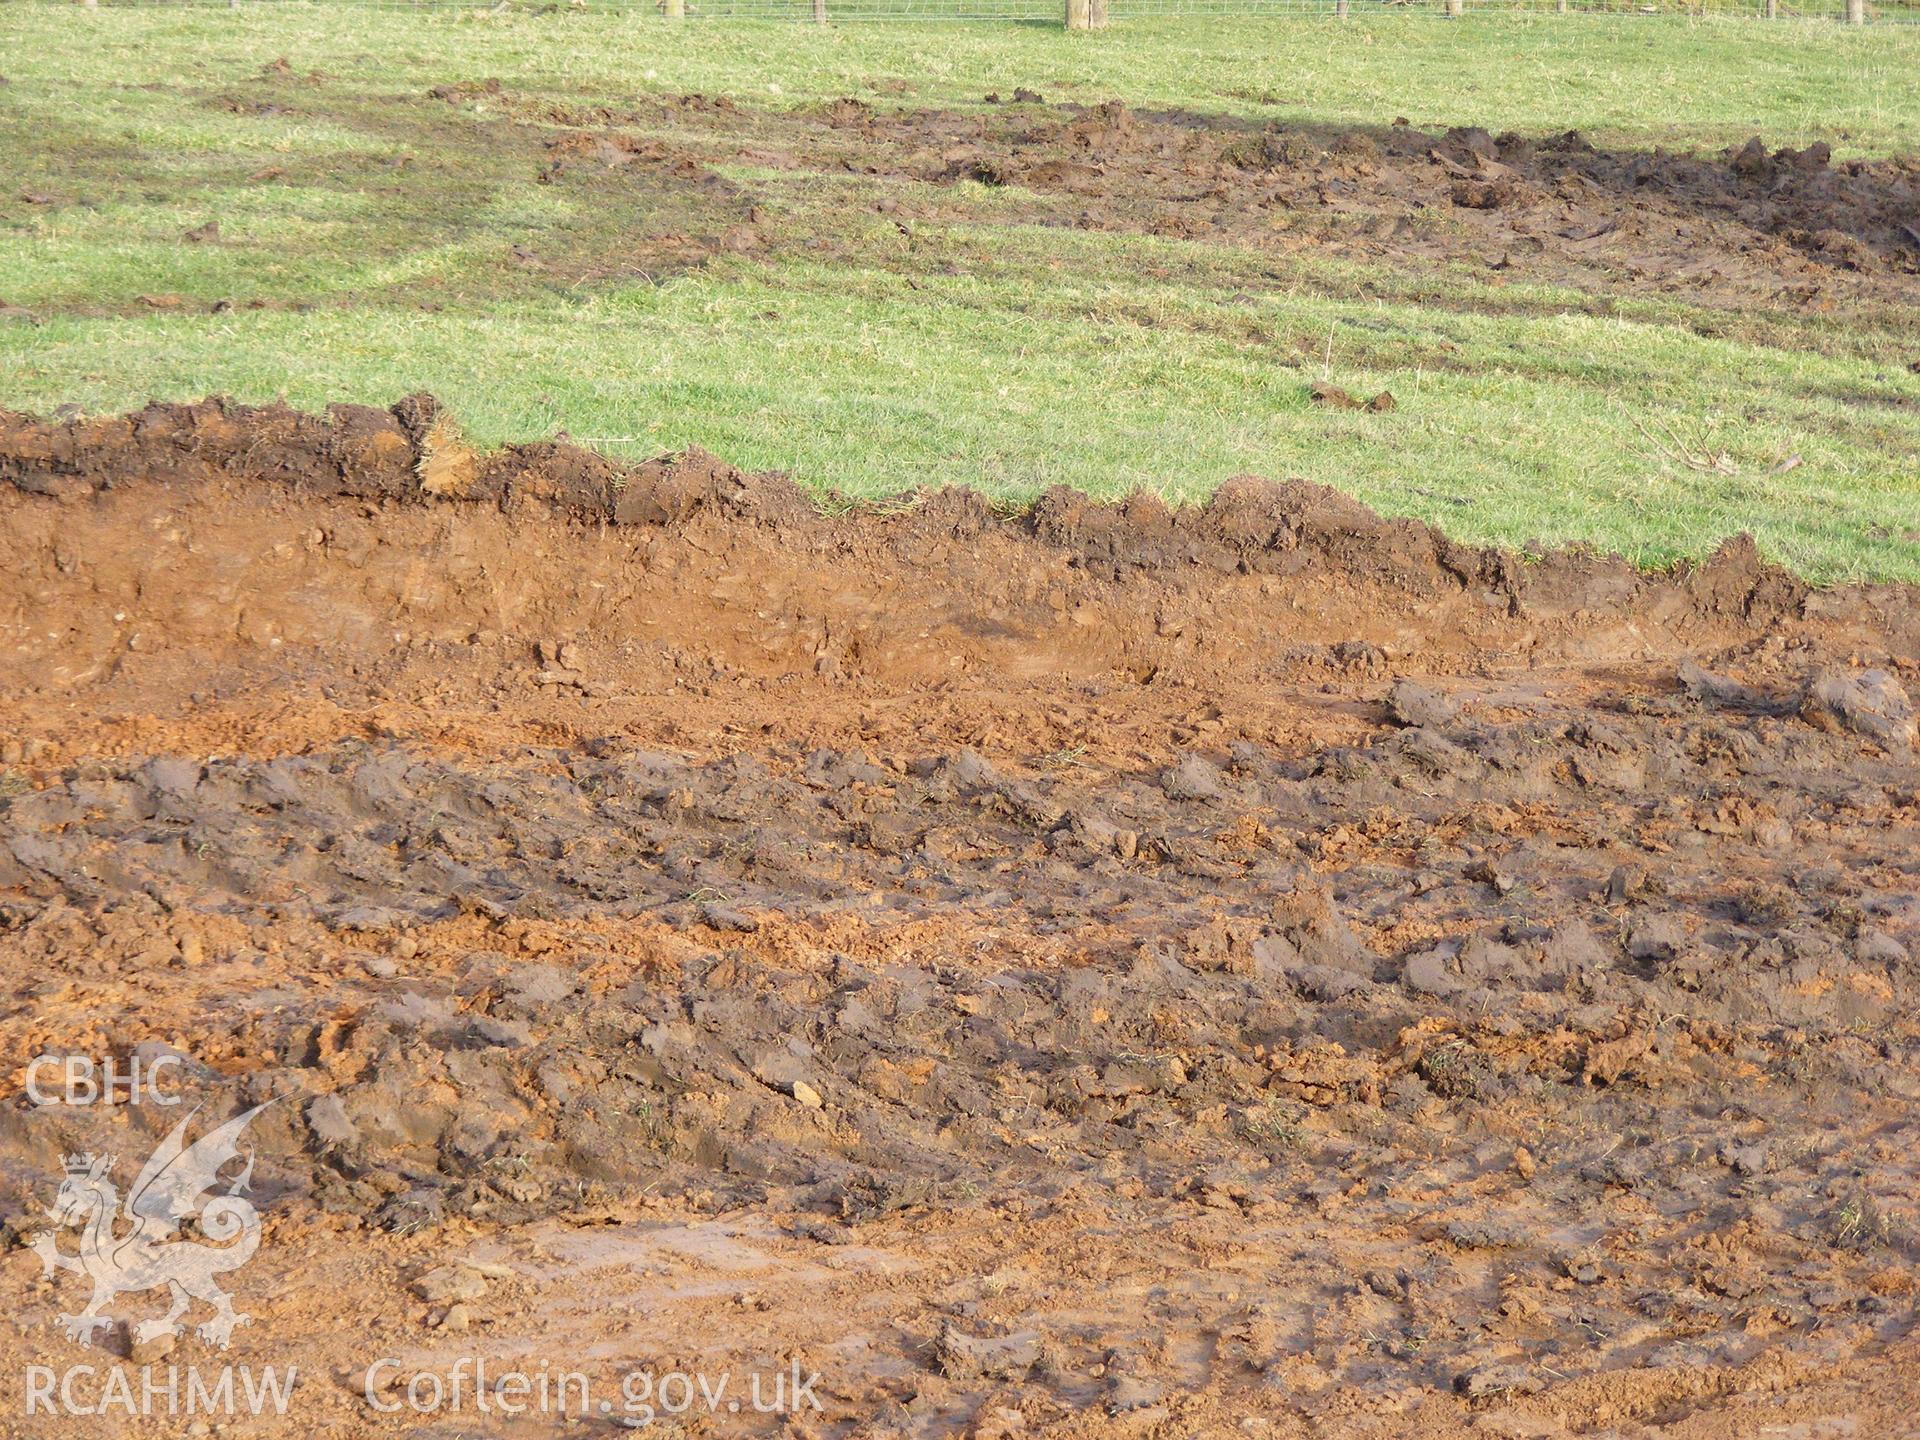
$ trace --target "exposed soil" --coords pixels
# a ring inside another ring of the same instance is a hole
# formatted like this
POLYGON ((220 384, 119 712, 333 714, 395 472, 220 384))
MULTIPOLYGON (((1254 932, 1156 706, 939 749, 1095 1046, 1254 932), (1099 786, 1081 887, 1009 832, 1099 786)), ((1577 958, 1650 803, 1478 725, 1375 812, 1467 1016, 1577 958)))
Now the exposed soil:
MULTIPOLYGON (((361 1372, 391 1354, 402 1377, 468 1356, 586 1369, 819 1370, 824 1411, 782 1422, 727 1413, 659 1433, 902 1436, 1910 1435, 1920 1390, 1920 772, 1913 751, 1920 617, 1911 588, 1812 590, 1734 541, 1704 565, 1647 576, 1610 557, 1473 550, 1310 485, 1240 481, 1192 511, 1055 494, 1017 515, 951 491, 909 508, 816 508, 789 483, 693 453, 630 467, 560 444, 473 455, 430 398, 314 416, 212 402, 60 424, 0 414, 0 944, 8 960, 0 1052, 16 1098, 37 1053, 185 1057, 181 1089, 212 1119, 276 1097, 252 1128, 265 1243, 231 1288, 253 1319, 222 1356, 188 1333, 169 1360, 300 1366, 288 1419, 235 1422, 226 1434, 593 1434, 611 1418, 380 1415, 361 1396, 361 1372)), ((70 1151, 117 1152, 128 1175, 181 1111, 33 1106, 0 1107, 11 1329, 0 1335, 0 1373, 104 1360, 51 1328, 80 1296, 27 1253, 70 1151)), ((9 1405, 0 1434, 48 1434, 9 1405)), ((61 1433, 127 1434, 110 1416, 61 1433)))
MULTIPOLYGON (((368 139, 366 152, 302 157, 189 182, 128 141, 87 159, 103 185, 135 183, 206 212, 179 235, 183 245, 247 244, 244 225, 221 228, 221 198, 235 186, 292 184, 324 195, 346 189, 371 207, 357 242, 396 257, 466 240, 498 244, 500 187, 531 179, 558 189, 557 204, 534 206, 490 283, 499 292, 663 279, 723 256, 802 257, 916 271, 992 263, 968 243, 969 226, 1018 224, 1169 237, 1262 254, 1221 282, 1251 292, 1270 282, 1299 283, 1285 257, 1351 261, 1332 283, 1487 309, 1500 303, 1487 287, 1513 286, 1512 306, 1601 311, 1657 293, 1739 316, 1869 314, 1902 335, 1920 283, 1920 156, 1835 160, 1828 145, 1771 149, 1762 139, 1702 154, 1598 148, 1577 134, 1496 135, 1468 125, 1430 133, 1385 115, 1375 127, 1346 128, 1218 114, 1054 102, 1025 88, 972 109, 912 108, 894 96, 774 110, 699 94, 597 106, 555 99, 490 79, 451 82, 411 95, 362 95, 287 63, 201 92, 200 103, 227 113, 341 125, 368 139), (1461 269, 1485 283, 1458 290, 1461 269)), ((293 306, 366 302, 321 288, 240 299, 166 292, 60 302, 69 311, 293 306)), ((379 298, 432 309, 446 302, 439 278, 408 273, 379 298)), ((78 178, 16 200, 52 212, 93 203, 78 178)), ((1201 256, 1171 251, 1145 271, 1164 274, 1201 256)), ((36 323, 48 312, 0 303, 0 317, 36 323)))
MULTIPOLYGON (((1758 136, 1739 148, 1704 155, 1598 149, 1574 132, 1532 137, 1465 127, 1429 134, 1399 120, 1365 129, 1245 121, 1231 116, 1130 110, 1124 103, 1048 105, 1037 96, 982 111, 881 108, 850 98, 806 112, 764 112, 697 95, 628 109, 592 109, 515 96, 495 86, 487 99, 532 128, 557 128, 544 178, 565 185, 569 173, 638 164, 652 177, 668 166, 691 182, 713 184, 710 165, 854 175, 918 183, 877 203, 898 221, 959 218, 926 189, 968 179, 1007 189, 1012 207, 995 213, 1036 222, 1382 260, 1460 263, 1602 293, 1672 292, 1706 305, 1750 306, 1758 301, 1817 309, 1913 295, 1920 268, 1920 157, 1834 163, 1827 144, 1770 150, 1758 136)), ((751 225, 715 243, 749 249, 768 237, 751 225)), ((446 87, 444 99, 468 98, 463 87, 446 87)))

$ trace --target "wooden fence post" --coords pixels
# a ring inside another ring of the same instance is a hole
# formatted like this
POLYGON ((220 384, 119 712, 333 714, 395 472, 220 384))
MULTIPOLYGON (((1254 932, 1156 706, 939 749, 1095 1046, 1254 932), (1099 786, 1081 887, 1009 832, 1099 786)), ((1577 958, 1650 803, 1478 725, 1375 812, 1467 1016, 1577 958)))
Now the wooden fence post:
POLYGON ((1768 20, 1776 20, 1778 16, 1778 0, 1765 0, 1764 18, 1768 20))
POLYGON ((1864 25, 1866 21, 1866 0, 1848 0, 1847 7, 1847 20, 1850 25, 1864 25))
POLYGON ((676 20, 683 19, 685 15, 685 0, 660 0, 660 7, 664 16, 669 19, 676 20))
POLYGON ((1088 25, 1091 30, 1104 30, 1108 25, 1108 0, 1088 0, 1088 25))
POLYGON ((1558 13, 1563 14, 1569 13, 1569 0, 1557 0, 1556 8, 1558 13))
POLYGON ((1448 18, 1453 19, 1461 18, 1464 11, 1464 0, 1446 0, 1445 7, 1445 12, 1448 18))
POLYGON ((814 22, 821 25, 828 24, 827 0, 813 0, 812 10, 814 22))
POLYGON ((1336 17, 1341 20, 1349 19, 1350 12, 1350 0, 1337 0, 1335 11, 1336 17))
POLYGON ((1083 31, 1090 28, 1090 0, 1065 0, 1065 27, 1070 31, 1083 31))

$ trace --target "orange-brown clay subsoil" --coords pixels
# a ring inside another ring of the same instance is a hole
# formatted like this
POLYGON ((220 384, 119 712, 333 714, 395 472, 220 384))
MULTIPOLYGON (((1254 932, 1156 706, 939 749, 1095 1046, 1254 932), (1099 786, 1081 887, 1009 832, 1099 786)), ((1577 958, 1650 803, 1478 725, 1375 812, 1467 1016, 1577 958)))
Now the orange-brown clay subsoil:
POLYGON ((696 1371, 739 1387, 654 1433, 840 1436, 1905 1436, 1920 1409, 1920 796, 1912 706, 1920 617, 1911 589, 1812 591, 1734 542, 1701 567, 1650 577, 1608 558, 1473 551, 1312 486, 1239 482, 1193 511, 1054 496, 1013 517, 951 492, 904 510, 821 512, 785 482, 693 455, 628 468, 555 445, 473 456, 425 397, 318 418, 211 403, 59 425, 0 415, 0 954, 4 954, 0 1434, 57 1433, 21 1408, 27 1367, 298 1367, 286 1419, 66 1417, 57 1434, 591 1435, 620 1421, 622 1375, 696 1371), (62 1333, 88 1286, 33 1251, 85 1249, 47 1216, 72 1151, 109 1155, 116 1201, 186 1108, 35 1106, 21 1092, 40 1053, 180 1059, 166 1086, 200 1107, 186 1138, 268 1099, 247 1133, 261 1247, 223 1280, 247 1323, 223 1353, 192 1330, 130 1349, 166 1292, 121 1295, 88 1349, 62 1333), (406 1409, 406 1382, 466 1360, 592 1376, 592 1416, 406 1409), (793 1364, 820 1375, 818 1411, 768 1418, 726 1405, 793 1364))

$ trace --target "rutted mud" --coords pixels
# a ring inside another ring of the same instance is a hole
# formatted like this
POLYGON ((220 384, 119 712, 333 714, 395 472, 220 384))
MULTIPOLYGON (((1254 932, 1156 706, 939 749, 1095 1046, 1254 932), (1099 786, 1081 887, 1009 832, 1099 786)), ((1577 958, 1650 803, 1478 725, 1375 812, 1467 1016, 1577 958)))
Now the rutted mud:
MULTIPOLYGON (((627 468, 563 446, 472 455, 429 400, 318 417, 208 403, 101 421, 0 420, 0 610, 11 660, 0 704, 0 935, 12 984, 0 1044, 14 1077, 40 1051, 187 1056, 184 1089, 213 1115, 279 1096, 255 1127, 274 1303, 234 1346, 325 1373, 309 1433, 389 1433, 356 1392, 345 1314, 425 1369, 463 1353, 772 1368, 795 1357, 829 1376, 819 1434, 1732 1434, 1833 1420, 1891 1435, 1910 1400, 1920 1208, 1920 783, 1911 700, 1920 645, 1910 590, 1812 591, 1734 542, 1702 567, 1647 577, 1609 558, 1470 550, 1312 487, 1241 483, 1192 512, 1053 496, 1018 517, 951 493, 902 512, 819 512, 784 482, 693 455, 627 468)), ((0 1112, 0 1185, 27 1241, 64 1152, 145 1150, 175 1115, 13 1105, 0 1112)), ((3 1357, 40 1359, 59 1296, 11 1254, 24 1330, 3 1357)))
MULTIPOLYGON (((1131 109, 1122 103, 1049 105, 1031 91, 986 111, 896 109, 849 98, 803 113, 766 112, 701 95, 627 109, 561 106, 496 90, 487 97, 533 128, 559 128, 543 178, 565 185, 569 168, 674 167, 690 182, 713 183, 713 165, 914 182, 877 203, 898 222, 955 218, 938 191, 964 180, 1004 189, 997 217, 1021 214, 1038 223, 1363 258, 1462 263, 1607 294, 1665 290, 1706 304, 1748 306, 1760 301, 1823 309, 1912 294, 1920 256, 1920 159, 1834 161, 1828 144, 1772 149, 1760 138, 1708 155, 1601 150, 1575 132, 1533 136, 1462 126, 1431 134, 1399 120, 1361 129, 1131 109)), ((770 240, 756 223, 728 230, 723 248, 749 249, 770 240)))

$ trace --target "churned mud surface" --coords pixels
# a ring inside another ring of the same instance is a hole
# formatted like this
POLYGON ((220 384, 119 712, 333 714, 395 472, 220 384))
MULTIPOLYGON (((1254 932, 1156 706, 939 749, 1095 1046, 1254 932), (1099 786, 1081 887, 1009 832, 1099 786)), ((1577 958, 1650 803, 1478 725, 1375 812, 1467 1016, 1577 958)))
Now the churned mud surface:
POLYGON ((1123 103, 1050 105, 1038 91, 1018 90, 980 111, 892 108, 849 98, 803 111, 769 112, 698 94, 627 109, 558 104, 487 82, 439 87, 433 97, 505 116, 519 143, 541 147, 543 181, 562 187, 626 176, 629 184, 705 199, 704 223, 676 234, 680 261, 710 250, 752 250, 781 243, 768 203, 799 173, 914 183, 873 203, 898 223, 965 217, 970 200, 942 201, 941 189, 972 181, 1003 193, 996 213, 1061 227, 1165 236, 1409 264, 1453 263, 1605 295, 1667 292, 1713 306, 1773 305, 1821 311, 1912 297, 1920 257, 1920 158, 1834 161, 1830 145, 1771 149, 1760 136, 1729 149, 1686 154, 1599 149, 1577 133, 1496 135, 1471 125, 1430 134, 1398 118, 1367 129, 1253 120, 1184 111, 1133 110, 1123 103))
MULTIPOLYGON (((317 184, 349 184, 384 207, 364 243, 396 254, 470 233, 473 174, 538 181, 574 219, 563 230, 532 228, 501 263, 527 285, 578 287, 619 280, 662 279, 728 255, 846 259, 881 268, 919 258, 920 233, 982 222, 1172 238, 1259 252, 1349 262, 1343 285, 1397 265, 1430 303, 1488 308, 1579 305, 1597 309, 1658 294, 1732 314, 1879 313, 1912 304, 1920 273, 1920 155, 1837 159, 1825 141, 1794 150, 1756 136, 1742 145, 1679 153, 1598 147, 1576 132, 1497 135, 1472 125, 1429 131, 1387 114, 1367 127, 1074 102, 1020 86, 967 109, 912 106, 890 97, 778 108, 694 93, 596 106, 488 78, 454 80, 413 93, 344 96, 285 61, 199 92, 198 103, 227 114, 352 127, 406 149, 317 184), (1517 288, 1511 301, 1448 285, 1449 273, 1517 288), (413 208, 425 193, 446 212, 424 231, 413 208)), ((220 201, 208 196, 207 219, 182 235, 185 244, 222 245, 220 201)), ((135 312, 232 300, 166 294, 131 297, 135 312)), ((55 184, 32 200, 52 210, 86 203, 78 185, 55 184)), ((393 294, 436 308, 432 285, 408 278, 393 294)), ((288 170, 276 163, 245 175, 247 185, 279 184, 288 170)), ((142 183, 172 194, 180 178, 158 171, 142 183)), ((322 303, 318 295, 245 301, 250 305, 322 303)), ((1247 285, 1273 280, 1248 266, 1247 285)), ((1167 251, 1161 267, 1191 262, 1167 251)))
MULTIPOLYGON (((1648 576, 1606 557, 1474 551, 1311 486, 1240 482, 1193 511, 1054 495, 1016 516, 949 492, 907 509, 819 511, 786 482, 693 453, 628 468, 561 445, 473 455, 429 398, 317 417, 210 402, 60 424, 0 415, 0 930, 5 1214, 3 1374, 125 1356, 124 1329, 85 1351, 54 1328, 82 1297, 30 1253, 69 1152, 116 1153, 129 1174, 182 1111, 32 1106, 19 1096, 38 1053, 184 1057, 176 1087, 211 1120, 272 1099, 252 1129, 262 1249, 230 1287, 251 1320, 222 1354, 188 1331, 166 1358, 300 1367, 289 1418, 232 1421, 226 1434, 595 1434, 622 1417, 383 1414, 367 1402, 366 1368, 391 1356, 377 1398, 466 1357, 589 1371, 820 1372, 820 1412, 662 1417, 658 1433, 850 1436, 1893 1436, 1914 1434, 1920 1197, 1920 797, 1913 704, 1920 622, 1911 589, 1811 590, 1734 541, 1702 566, 1648 576)), ((46 1434, 11 1406, 0 1433, 46 1434)), ((66 1433, 128 1433, 104 1416, 66 1433)))

